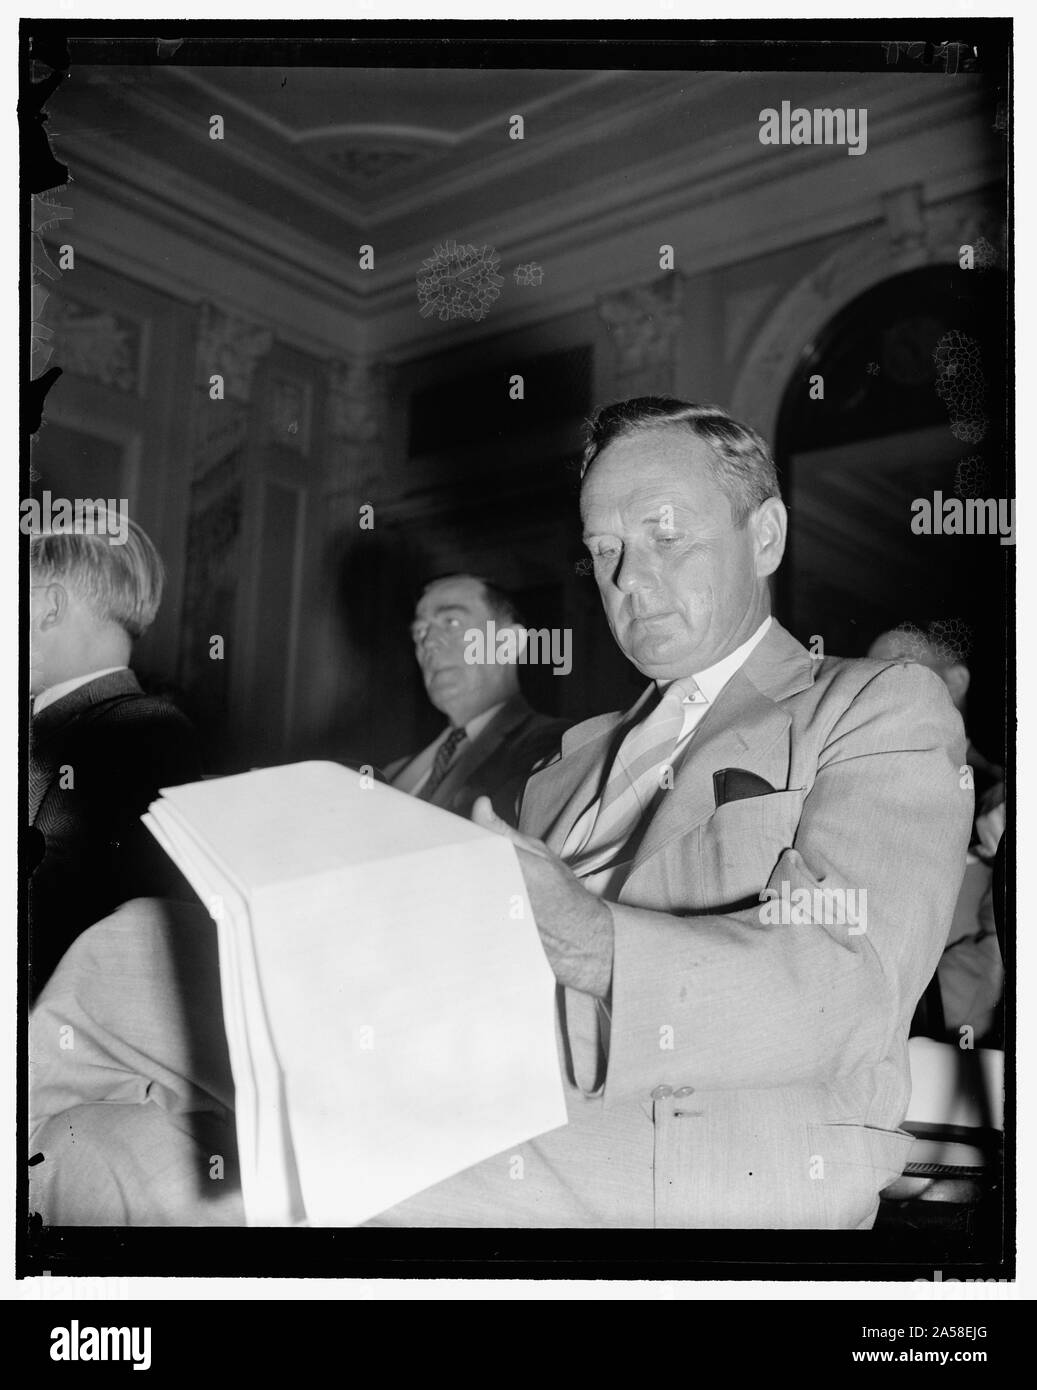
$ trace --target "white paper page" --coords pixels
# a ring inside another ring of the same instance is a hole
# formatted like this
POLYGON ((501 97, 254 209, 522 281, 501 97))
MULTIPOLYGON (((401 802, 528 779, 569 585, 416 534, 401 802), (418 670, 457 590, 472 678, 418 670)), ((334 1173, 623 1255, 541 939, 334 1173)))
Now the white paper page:
POLYGON ((253 892, 259 888, 387 858, 396 858, 407 851, 483 839, 490 833, 466 820, 332 762, 309 761, 164 789, 162 795, 232 877, 253 892))
MULTIPOLYGON (((353 1224, 483 1158, 566 1122, 554 1031, 554 980, 542 951, 514 849, 506 839, 335 764, 313 762, 175 788, 163 794, 165 807, 248 894, 259 972, 247 988, 240 981, 252 968, 234 934, 221 933, 221 975, 236 978, 243 1017, 248 999, 262 993, 260 1022, 268 1023, 285 1081, 295 1159, 311 1224, 353 1224)), ((245 1066, 241 1029, 231 1010, 228 1038, 236 1077, 245 1066)), ((276 1111, 279 1101, 264 1067, 258 1110, 276 1111)), ((258 1122, 239 1114, 242 1150, 249 1151, 258 1122)), ((250 1202, 249 1223, 266 1222, 271 1205, 264 1196, 262 1209, 250 1202)))
POLYGON ((303 1213, 283 1096, 283 1079, 270 1036, 255 967, 249 915, 244 896, 209 855, 171 805, 160 801, 141 819, 184 874, 213 917, 218 938, 223 1016, 235 1093, 235 1123, 243 1201, 249 1225, 275 1226, 297 1224, 303 1213))
POLYGON ((257 952, 275 1046, 284 1070, 293 1144, 307 1216, 311 1225, 353 1225, 461 1170, 566 1122, 554 1028, 555 982, 539 941, 514 847, 499 836, 483 831, 478 840, 361 866, 316 880, 264 889, 252 907, 257 952))

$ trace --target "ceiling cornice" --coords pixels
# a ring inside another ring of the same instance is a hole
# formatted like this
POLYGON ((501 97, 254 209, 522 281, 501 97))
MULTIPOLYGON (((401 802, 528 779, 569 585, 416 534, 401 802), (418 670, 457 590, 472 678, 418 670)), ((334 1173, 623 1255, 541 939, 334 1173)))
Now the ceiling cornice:
MULTIPOLYGON (((603 115, 588 116, 568 122, 564 130, 554 135, 549 146, 542 146, 533 141, 514 142, 508 152, 508 170, 500 170, 495 156, 485 156, 462 169, 437 178, 436 193, 440 200, 484 190, 492 179, 507 180, 565 154, 578 154, 590 142, 598 143, 621 139, 633 127, 649 116, 665 116, 678 106, 687 105, 688 95, 683 89, 667 86, 648 95, 643 94, 618 103, 603 115)), ((423 211, 428 192, 416 191, 391 195, 379 200, 378 221, 389 221, 423 211)), ((698 74, 696 102, 714 99, 729 83, 729 75, 698 74)), ((499 128, 500 122, 484 123, 490 129, 499 128)))
POLYGON ((319 290, 323 298, 331 291, 342 298, 341 307, 348 312, 362 312, 365 298, 357 284, 350 284, 341 268, 345 257, 355 269, 357 262, 356 246, 344 247, 336 258, 324 243, 238 202, 144 154, 135 156, 133 181, 113 170, 107 143, 94 139, 89 154, 76 154, 72 167, 73 189, 87 188, 115 204, 149 216, 192 239, 239 261, 245 256, 309 293, 319 290))
MULTIPOLYGON (((733 143, 729 133, 690 143, 629 171, 629 178, 604 177, 544 200, 509 218, 509 237, 495 247, 504 256, 535 257, 565 264, 571 273, 557 276, 551 286, 551 316, 585 305, 590 297, 646 278, 617 256, 597 259, 618 268, 608 283, 587 284, 586 239, 618 247, 647 224, 686 227, 691 216, 696 218, 696 273, 857 226, 880 214, 877 199, 835 182, 831 198, 813 201, 819 209, 805 226, 799 198, 790 198, 786 218, 768 213, 767 225, 732 235, 723 229, 721 211, 749 207, 784 181, 791 191, 807 186, 811 179, 832 177, 832 163, 812 167, 803 159, 794 175, 773 149, 750 139, 733 143)), ((93 134, 82 144, 69 132, 62 139, 76 182, 138 218, 147 218, 261 276, 268 274, 357 328, 356 344, 400 358, 418 347, 470 340, 543 316, 543 298, 532 295, 479 324, 416 322, 414 276, 433 245, 418 238, 396 253, 376 255, 376 270, 360 272, 352 240, 335 255, 324 241, 286 226, 280 219, 227 196, 158 159, 136 154, 130 162, 116 140, 93 134)), ((975 116, 980 95, 973 84, 932 82, 900 92, 886 89, 876 100, 864 93, 869 112, 869 155, 848 162, 861 167, 885 138, 887 151, 923 138, 932 128, 975 116)), ((925 182, 930 202, 993 180, 997 172, 973 162, 946 170, 933 168, 925 182)), ((118 232, 93 237, 100 258, 125 270, 128 256, 144 268, 148 252, 118 245, 118 232)), ((499 237, 500 212, 459 229, 458 236, 480 245, 499 237)), ((205 298, 190 288, 198 283, 194 271, 176 281, 182 298, 205 298)), ((367 223, 363 241, 374 237, 367 223)), ((340 200, 327 200, 341 213, 340 200)), ((428 212, 415 225, 428 225, 428 212)))
MULTIPOLYGON (((673 182, 684 152, 665 157, 656 169, 643 169, 644 182, 620 200, 609 180, 580 188, 579 216, 574 218, 569 200, 551 200, 513 228, 513 235, 495 247, 505 260, 510 253, 527 260, 533 245, 538 260, 551 260, 551 315, 566 313, 597 297, 645 280, 649 266, 639 265, 623 249, 626 243, 643 245, 642 229, 648 222, 659 229, 660 242, 687 234, 689 220, 694 220, 694 268, 683 272, 698 274, 854 229, 882 217, 881 190, 830 189, 827 198, 814 195, 810 185, 831 184, 831 166, 802 166, 793 180, 780 160, 768 159, 769 148, 749 149, 736 164, 721 141, 714 141, 712 151, 696 153, 696 179, 673 182), (780 213, 770 210, 762 226, 748 227, 747 209, 769 195, 774 184, 785 184, 791 194, 780 213), (590 226, 597 244, 612 243, 613 254, 597 256, 593 272, 588 271, 585 249, 590 226), (603 281, 600 269, 602 262, 616 265, 615 277, 603 281), (813 210, 808 224, 801 214, 805 204, 813 210)), ((378 350, 404 351, 403 325, 410 316, 414 292, 414 273, 402 272, 394 286, 383 275, 370 300, 378 350)), ((964 160, 951 169, 931 168, 925 183, 928 201, 936 203, 974 192, 996 181, 997 170, 982 162, 964 160)), ((920 113, 915 129, 905 128, 898 109, 886 109, 874 125, 879 135, 895 127, 898 145, 906 145, 929 127, 937 109, 943 123, 974 114, 974 99, 946 93, 920 113)), ((479 323, 421 324, 405 335, 415 349, 432 350, 445 341, 471 340, 500 330, 502 313, 479 323)), ((528 309, 509 307, 509 328, 543 316, 543 307, 530 296, 528 309)), ((492 233, 492 223, 466 229, 466 238, 478 245, 492 233)))
MULTIPOLYGON (((571 189, 543 199, 523 213, 512 214, 509 240, 495 242, 496 249, 564 240, 576 232, 585 237, 587 224, 594 223, 607 233, 634 222, 665 216, 683 207, 712 203, 747 190, 756 192, 789 179, 789 166, 776 157, 773 148, 749 140, 733 148, 728 133, 690 144, 637 167, 629 180, 610 175, 579 185, 578 200, 571 189)), ((922 127, 975 113, 975 94, 943 88, 927 102, 886 100, 869 106, 869 143, 873 134, 894 133, 897 143, 903 143, 912 134, 904 122, 905 107, 922 127)), ((381 272, 369 283, 370 298, 380 299, 393 292, 393 282, 410 286, 417 266, 428 253, 426 241, 417 240, 382 261, 381 272)), ((464 226, 464 239, 477 245, 496 240, 497 212, 483 221, 464 226)), ((806 231, 801 239, 812 239, 813 231, 806 231)))
MULTIPOLYGON (((456 148, 495 129, 503 118, 496 115, 457 131, 381 123, 349 123, 295 130, 263 112, 253 104, 243 100, 199 76, 197 69, 169 68, 171 74, 237 110, 290 144, 303 145, 323 138, 334 131, 353 134, 378 131, 406 133, 418 140, 443 148, 456 148)), ((618 73, 611 71, 597 71, 579 77, 547 95, 523 102, 523 114, 538 113, 579 92, 592 89, 613 80, 618 73)))
MULTIPOLYGON (((270 151, 244 137, 234 141, 233 158, 243 167, 267 180, 273 180, 291 194, 318 206, 348 223, 362 221, 364 213, 363 204, 351 198, 345 187, 331 194, 316 172, 311 173, 284 164, 272 165, 270 151)), ((123 78, 119 83, 121 97, 145 122, 154 118, 191 141, 199 136, 199 124, 182 108, 123 78)), ((125 163, 125 151, 112 142, 99 139, 95 132, 89 131, 81 138, 73 128, 59 133, 55 148, 63 159, 65 149, 74 159, 94 149, 106 149, 109 159, 114 151, 118 160, 125 163)), ((154 166, 161 162, 135 153, 134 160, 154 166)), ((205 123, 205 145, 199 143, 199 150, 211 148, 205 123)), ((199 181, 199 188, 209 187, 199 181)))
MULTIPOLYGON (((435 195, 438 201, 484 189, 495 179, 504 182, 566 154, 576 154, 589 143, 616 140, 650 116, 660 117, 689 104, 688 91, 670 83, 611 104, 607 111, 571 119, 545 143, 532 140, 508 142, 508 168, 502 170, 496 157, 483 154, 460 170, 436 172, 435 195)), ((330 190, 317 169, 302 168, 272 156, 269 148, 239 133, 234 139, 233 158, 245 168, 341 219, 350 230, 374 236, 382 225, 404 216, 427 213, 429 190, 419 179, 414 190, 372 194, 376 207, 343 186, 330 190)), ((145 121, 158 120, 204 150, 209 143, 196 118, 180 105, 127 78, 116 78, 122 100, 145 121)), ((250 105, 189 74, 171 68, 214 101, 239 109, 252 122, 266 127, 291 144, 321 143, 331 135, 331 128, 308 133, 305 139, 296 138, 290 130, 250 105)), ((556 105, 563 97, 608 83, 619 74, 598 72, 551 95, 523 103, 525 116, 556 105)), ((731 74, 679 75, 682 83, 695 79, 693 105, 716 99, 737 80, 731 74)), ((507 117, 493 117, 466 130, 462 139, 438 141, 435 154, 500 128, 503 135, 507 117)), ((72 129, 61 134, 71 153, 83 147, 72 129)), ((372 127, 341 127, 343 131, 355 129, 361 134, 372 127)))
POLYGON ((319 265, 287 257, 282 248, 245 243, 222 224, 205 222, 174 198, 161 199, 136 190, 130 192, 104 169, 76 183, 87 191, 78 196, 76 217, 64 226, 63 237, 72 238, 80 255, 96 261, 114 273, 134 279, 187 303, 216 302, 234 306, 246 317, 275 329, 278 339, 319 357, 342 351, 363 352, 367 346, 368 325, 361 298, 340 283, 341 271, 324 276, 319 265), (199 242, 207 248, 204 257, 199 257, 199 242))

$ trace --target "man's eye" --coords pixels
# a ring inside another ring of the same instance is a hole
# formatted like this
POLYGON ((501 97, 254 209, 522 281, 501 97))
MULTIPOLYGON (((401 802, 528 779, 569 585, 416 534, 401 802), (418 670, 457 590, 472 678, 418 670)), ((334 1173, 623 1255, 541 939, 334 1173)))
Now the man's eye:
POLYGON ((456 628, 460 626, 461 619, 455 615, 445 618, 445 626, 451 628, 456 628))
POLYGON ((684 539, 683 536, 671 531, 666 531, 659 534, 655 537, 656 543, 662 545, 672 545, 684 539))

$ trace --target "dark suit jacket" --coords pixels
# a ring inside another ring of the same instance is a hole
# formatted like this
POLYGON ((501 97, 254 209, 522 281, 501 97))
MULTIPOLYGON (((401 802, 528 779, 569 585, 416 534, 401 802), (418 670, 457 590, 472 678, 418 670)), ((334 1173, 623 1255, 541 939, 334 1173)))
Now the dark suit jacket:
POLYGON ((36 995, 75 936, 127 900, 139 896, 192 897, 186 883, 139 820, 161 788, 196 780, 201 772, 193 727, 181 712, 164 699, 144 695, 134 673, 126 670, 99 677, 53 703, 33 719, 30 737, 29 822, 34 828, 30 857, 36 860, 29 886, 31 991, 36 995))
MULTIPOLYGON (((475 800, 482 795, 489 796, 498 815, 510 825, 517 825, 519 799, 526 780, 535 765, 556 751, 570 722, 538 714, 519 695, 505 704, 476 738, 462 744, 446 776, 431 799, 432 803, 468 818, 475 800)), ((384 770, 390 784, 413 761, 412 757, 395 761, 384 770)))

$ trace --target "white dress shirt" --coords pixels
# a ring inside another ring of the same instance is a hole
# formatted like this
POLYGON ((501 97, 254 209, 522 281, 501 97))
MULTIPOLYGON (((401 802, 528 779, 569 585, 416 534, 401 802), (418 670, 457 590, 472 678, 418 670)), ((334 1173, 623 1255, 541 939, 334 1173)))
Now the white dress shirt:
MULTIPOLYGON (((769 614, 751 637, 721 661, 693 677, 698 687, 698 694, 685 698, 685 715, 683 728, 675 749, 674 757, 679 755, 710 707, 716 700, 723 688, 745 661, 769 630, 772 620, 769 614)), ((672 682, 658 682, 657 686, 661 696, 672 682)))
POLYGON ((75 677, 47 688, 35 697, 32 714, 37 715, 45 708, 84 685, 108 674, 129 669, 126 665, 106 668, 75 677))
MULTIPOLYGON (((419 794, 430 774, 438 749, 448 736, 453 726, 449 724, 437 738, 403 767, 393 780, 392 786, 413 795, 419 794)), ((455 759, 461 756, 466 745, 476 738, 487 726, 507 701, 503 701, 482 712, 465 723, 466 740, 462 742, 455 754, 455 759)))

